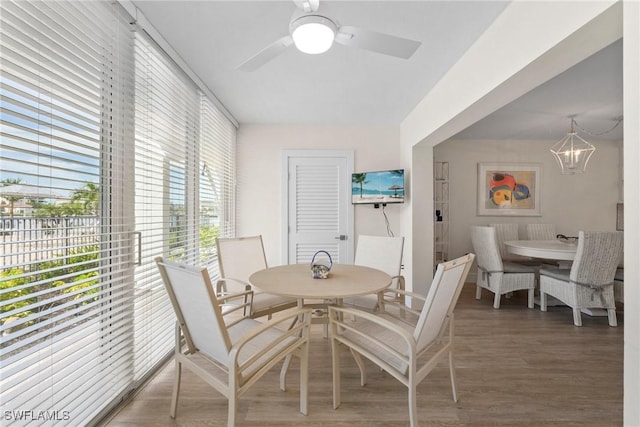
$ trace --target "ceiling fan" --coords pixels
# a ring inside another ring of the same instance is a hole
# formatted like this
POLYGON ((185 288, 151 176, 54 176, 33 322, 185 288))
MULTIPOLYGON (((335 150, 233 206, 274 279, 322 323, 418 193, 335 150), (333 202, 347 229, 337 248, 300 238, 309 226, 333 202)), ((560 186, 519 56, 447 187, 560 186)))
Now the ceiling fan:
POLYGON ((293 44, 301 51, 310 54, 318 54, 327 51, 332 45, 334 41, 347 46, 360 48, 388 55, 406 59, 410 58, 421 44, 421 42, 351 26, 342 26, 334 19, 319 11, 319 0, 293 0, 297 7, 290 21, 289 28, 289 34, 275 41, 237 67, 240 70, 249 72, 257 69, 281 54, 293 44))

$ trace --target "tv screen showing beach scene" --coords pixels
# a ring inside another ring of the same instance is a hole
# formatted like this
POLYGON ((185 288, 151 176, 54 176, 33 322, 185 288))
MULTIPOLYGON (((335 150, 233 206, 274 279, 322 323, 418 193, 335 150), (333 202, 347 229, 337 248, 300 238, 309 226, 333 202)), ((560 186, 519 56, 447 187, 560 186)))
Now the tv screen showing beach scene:
POLYGON ((399 170, 372 171, 352 174, 352 204, 373 204, 404 203, 404 169, 399 170))

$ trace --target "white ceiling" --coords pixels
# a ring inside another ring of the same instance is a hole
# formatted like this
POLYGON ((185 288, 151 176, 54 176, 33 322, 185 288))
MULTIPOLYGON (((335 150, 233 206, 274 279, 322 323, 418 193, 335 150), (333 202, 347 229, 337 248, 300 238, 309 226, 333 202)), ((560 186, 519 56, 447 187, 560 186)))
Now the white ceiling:
POLYGON ((468 139, 551 139, 560 140, 570 129, 571 122, 570 117, 574 116, 577 124, 576 130, 580 136, 588 140, 621 140, 623 132, 622 122, 616 126, 623 114, 622 55, 622 41, 621 39, 554 78, 459 133, 455 138, 468 139))
MULTIPOLYGON (((236 67, 275 40, 288 34, 288 23, 296 7, 293 1, 166 1, 136 0, 135 4, 163 37, 210 89, 240 123, 277 124, 399 124, 425 95, 503 10, 509 2, 473 0, 469 1, 321 1, 321 9, 340 23, 421 41, 421 45, 411 59, 406 60, 336 44, 324 55, 307 55, 291 47, 284 53, 254 72, 237 71, 236 67)), ((620 41, 459 134, 463 138, 561 138, 569 125, 569 116, 575 115, 579 126, 594 133, 609 129, 622 114, 622 51, 620 41)), ((621 138, 621 125, 616 130, 600 138, 621 138)))

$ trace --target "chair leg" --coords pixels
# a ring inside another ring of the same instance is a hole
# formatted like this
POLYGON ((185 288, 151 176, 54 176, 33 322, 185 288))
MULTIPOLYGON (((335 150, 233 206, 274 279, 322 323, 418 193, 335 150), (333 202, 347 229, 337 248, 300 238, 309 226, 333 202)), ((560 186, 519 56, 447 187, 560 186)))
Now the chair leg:
POLYGON ((582 326, 581 313, 581 312, 580 308, 573 308, 574 325, 577 326, 582 326))
POLYGON ((236 423, 235 421, 237 410, 237 401, 238 399, 237 392, 235 389, 235 383, 232 387, 230 383, 230 389, 228 390, 229 394, 228 399, 228 421, 227 423, 228 427, 235 427, 236 423))
POLYGON ((615 308, 611 309, 607 309, 609 324, 609 326, 614 327, 618 326, 617 325, 616 310, 615 308))
POLYGON ((309 342, 307 341, 304 346, 301 350, 300 359, 300 412, 306 416, 308 413, 308 376, 309 354, 309 342))
POLYGON ((449 365, 450 375, 452 390, 452 394, 454 402, 457 402, 457 394, 455 382, 456 382, 455 366, 454 361, 455 336, 454 332, 455 328, 455 318, 453 312, 450 317, 448 329, 449 329, 449 365))
POLYGON ((533 309, 534 307, 534 289, 529 289, 528 292, 528 307, 529 309, 533 309))
POLYGON ((476 290, 476 296, 475 296, 477 300, 481 299, 482 288, 481 287, 477 285, 476 290))
POLYGON ((408 399, 409 409, 410 427, 418 426, 417 419, 417 406, 416 402, 417 398, 416 394, 416 386, 414 383, 415 379, 412 378, 408 387, 408 399))
POLYGON ((494 303, 493 305, 494 309, 499 309, 500 305, 500 298, 501 296, 499 292, 496 292, 494 298, 494 303))
POLYGON ((453 352, 453 348, 451 348, 449 352, 449 363, 450 375, 452 391, 453 401, 455 402, 459 401, 457 400, 456 381, 455 368, 454 363, 453 352))
POLYGON ((546 312, 547 310, 547 294, 541 291, 540 294, 540 309, 541 311, 546 312))
POLYGON ((281 367, 280 378, 280 387, 281 391, 286 391, 286 376, 288 372, 288 369, 290 365, 292 356, 291 354, 290 354, 285 357, 282 368, 281 367))
POLYGON ((176 418, 178 399, 179 391, 180 389, 182 364, 177 360, 175 362, 175 372, 173 390, 172 395, 172 399, 170 411, 170 416, 173 420, 176 418))
POLYGON ((362 359, 360 355, 354 350, 350 348, 350 351, 360 371, 361 375, 361 386, 365 386, 367 382, 367 377, 366 368, 362 359))
POLYGON ((340 345, 335 339, 331 339, 332 343, 332 369, 333 391, 333 408, 336 409, 341 405, 341 396, 340 361, 340 345))

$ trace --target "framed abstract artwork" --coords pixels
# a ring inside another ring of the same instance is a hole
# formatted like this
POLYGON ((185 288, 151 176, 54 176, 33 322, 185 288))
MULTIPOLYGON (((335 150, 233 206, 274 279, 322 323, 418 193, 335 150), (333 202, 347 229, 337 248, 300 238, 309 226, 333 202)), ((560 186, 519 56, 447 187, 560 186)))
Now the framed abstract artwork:
POLYGON ((519 163, 478 163, 477 212, 479 216, 540 216, 540 188, 542 169, 542 164, 534 163, 529 164, 519 163))

